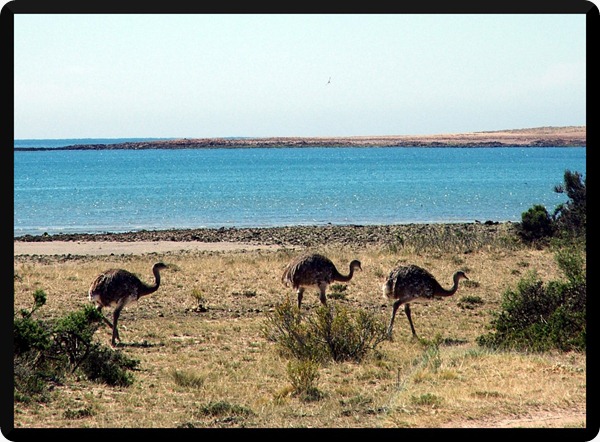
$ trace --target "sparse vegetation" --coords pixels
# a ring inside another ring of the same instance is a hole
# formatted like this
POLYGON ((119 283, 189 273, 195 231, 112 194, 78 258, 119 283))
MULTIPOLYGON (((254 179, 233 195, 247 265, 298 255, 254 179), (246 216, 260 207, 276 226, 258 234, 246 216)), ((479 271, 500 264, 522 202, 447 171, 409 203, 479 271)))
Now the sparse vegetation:
POLYGON ((293 389, 293 394, 300 397, 304 401, 312 401, 320 399, 324 394, 318 389, 317 384, 319 376, 319 370, 320 366, 317 362, 310 360, 290 360, 287 365, 287 373, 293 389))
POLYGON ((442 402, 441 398, 433 394, 429 393, 425 393, 418 396, 411 396, 411 403, 418 406, 425 406, 432 407, 439 406, 442 402))
MULTIPOLYGON (((296 249, 244 251, 193 251, 136 255, 76 256, 15 256, 14 304, 15 320, 26 310, 42 336, 67 313, 80 311, 88 302, 86 292, 88 284, 103 268, 126 267, 143 274, 151 261, 168 260, 180 269, 166 277, 158 294, 130 309, 124 309, 126 338, 118 350, 107 350, 140 361, 133 384, 126 388, 90 380, 80 368, 57 379, 21 376, 20 381, 40 382, 42 393, 14 403, 15 428, 215 428, 222 427, 237 428, 385 428, 482 427, 512 426, 586 428, 586 351, 532 353, 478 346, 477 337, 489 330, 494 314, 502 308, 502 294, 533 271, 545 288, 553 281, 585 279, 585 265, 580 267, 572 251, 555 252, 552 245, 531 247, 521 242, 509 224, 453 226, 466 232, 461 237, 444 234, 445 226, 415 226, 393 254, 384 245, 358 242, 320 246, 319 250, 340 263, 355 255, 361 259, 363 271, 343 288, 334 289, 345 296, 327 300, 334 316, 343 308, 348 312, 348 322, 356 327, 356 312, 362 311, 387 325, 392 304, 382 298, 379 280, 397 263, 414 263, 431 269, 448 281, 458 263, 468 269, 471 280, 457 296, 413 310, 413 320, 418 323, 421 339, 412 339, 405 315, 399 316, 394 341, 382 341, 361 359, 335 362, 328 352, 321 363, 282 353, 278 341, 264 339, 268 320, 288 298, 291 303, 289 322, 298 314, 302 326, 318 320, 318 291, 306 291, 301 311, 296 308, 295 294, 284 289, 278 276, 296 249), (32 293, 42 287, 46 302, 41 309, 32 307, 32 293), (208 308, 200 315, 193 309, 196 305, 208 308), (479 240, 465 240, 471 233, 479 240)), ((100 326, 92 336, 97 345, 110 343, 110 327, 100 326)), ((360 229, 346 229, 360 237, 360 229)), ((315 229, 307 229, 312 241, 315 229)))
POLYGON ((194 311, 201 312, 205 312, 208 310, 207 303, 205 297, 201 291, 197 289, 193 289, 192 292, 192 297, 195 301, 196 305, 194 309, 194 311))
POLYGON ((346 299, 347 293, 347 288, 348 288, 347 284, 346 284, 335 283, 330 285, 329 290, 330 288, 330 292, 328 294, 328 298, 331 299, 338 300, 342 299, 346 299))
POLYGON ((189 371, 184 371, 173 369, 170 374, 174 382, 179 386, 186 387, 199 388, 203 386, 205 381, 205 377, 193 372, 189 371))
POLYGON ((483 300, 480 296, 476 296, 468 295, 460 298, 459 303, 458 301, 458 306, 464 309, 473 309, 485 303, 483 300))

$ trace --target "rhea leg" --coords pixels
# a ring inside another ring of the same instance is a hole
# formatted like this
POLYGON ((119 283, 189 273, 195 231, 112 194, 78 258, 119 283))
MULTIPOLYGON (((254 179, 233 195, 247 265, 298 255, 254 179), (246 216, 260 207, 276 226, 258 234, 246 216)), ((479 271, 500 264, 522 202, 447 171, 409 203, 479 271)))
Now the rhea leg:
POLYGON ((326 295, 327 283, 322 282, 318 284, 318 285, 320 292, 320 301, 325 307, 327 304, 326 299, 326 295))
POLYGON ((119 335, 118 329, 117 327, 118 319, 120 315, 123 305, 120 305, 115 308, 113 315, 113 328, 112 341, 112 346, 116 346, 116 340, 117 340, 121 341, 119 335))
POLYGON ((298 303, 298 308, 300 309, 303 296, 304 288, 305 287, 299 287, 297 291, 298 303))
POLYGON ((101 314, 103 321, 112 329, 114 328, 112 323, 102 314, 102 306, 97 306, 97 309, 101 314))
POLYGON ((398 309, 402 302, 401 300, 396 300, 398 301, 395 301, 392 308, 392 312, 390 322, 389 324, 387 334, 388 332, 388 337, 391 341, 392 337, 392 333, 393 325, 396 313, 398 309))
POLYGON ((406 303, 408 304, 405 304, 405 312, 407 317, 412 331, 413 337, 417 338, 417 335, 412 321, 411 316, 410 304, 406 303))

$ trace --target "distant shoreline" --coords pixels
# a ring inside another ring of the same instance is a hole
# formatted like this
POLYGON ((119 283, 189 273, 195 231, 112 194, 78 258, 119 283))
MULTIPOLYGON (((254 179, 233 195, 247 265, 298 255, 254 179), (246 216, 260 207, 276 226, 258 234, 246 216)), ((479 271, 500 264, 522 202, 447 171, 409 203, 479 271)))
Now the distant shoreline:
POLYGON ((78 144, 61 147, 14 147, 14 151, 107 150, 188 149, 227 148, 267 148, 340 147, 530 147, 586 147, 586 126, 567 126, 565 127, 544 127, 524 129, 430 135, 407 135, 332 137, 274 137, 252 138, 208 138, 190 139, 186 138, 109 144, 78 144))
POLYGON ((240 228, 235 227, 182 229, 147 230, 119 233, 86 233, 43 235, 26 235, 14 238, 14 243, 78 243, 106 243, 167 242, 171 243, 242 244, 257 246, 310 247, 328 244, 353 245, 357 246, 390 244, 418 237, 450 236, 493 237, 500 235, 511 235, 515 233, 516 224, 511 222, 477 221, 472 223, 446 223, 374 225, 321 225, 274 227, 240 228))

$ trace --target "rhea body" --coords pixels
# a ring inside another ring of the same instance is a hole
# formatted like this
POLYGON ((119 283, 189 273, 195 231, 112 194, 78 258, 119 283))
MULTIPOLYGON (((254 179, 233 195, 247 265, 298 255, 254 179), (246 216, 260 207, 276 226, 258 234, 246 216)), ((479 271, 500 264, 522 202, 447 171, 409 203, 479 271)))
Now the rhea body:
POLYGON ((166 264, 159 262, 153 265, 152 270, 155 280, 154 284, 147 284, 139 279, 135 274, 123 269, 110 269, 105 271, 98 275, 89 288, 89 298, 97 307, 100 311, 105 307, 114 308, 113 315, 113 322, 106 320, 112 329, 112 345, 115 346, 118 339, 120 341, 118 329, 118 320, 121 312, 124 307, 138 301, 141 297, 151 294, 157 291, 161 282, 160 271, 167 268, 166 264))
POLYGON ((393 269, 389 274, 382 288, 384 297, 394 300, 390 322, 388 328, 388 335, 391 340, 394 319, 397 311, 402 304, 406 305, 404 309, 410 325, 413 337, 417 337, 411 316, 410 303, 417 301, 425 301, 454 295, 458 289, 460 279, 468 279, 464 272, 460 271, 455 272, 453 276, 453 286, 448 289, 443 288, 430 272, 416 265, 409 265, 407 266, 399 266, 393 269))
POLYGON ((346 275, 341 274, 330 259, 320 254, 307 254, 298 257, 291 261, 284 270, 282 277, 282 281, 285 285, 293 287, 297 291, 298 303, 300 309, 305 289, 312 287, 317 287, 320 293, 320 301, 323 305, 327 305, 326 294, 327 287, 334 282, 347 282, 351 280, 354 274, 355 270, 362 270, 360 261, 354 259, 349 265, 349 273, 346 275))

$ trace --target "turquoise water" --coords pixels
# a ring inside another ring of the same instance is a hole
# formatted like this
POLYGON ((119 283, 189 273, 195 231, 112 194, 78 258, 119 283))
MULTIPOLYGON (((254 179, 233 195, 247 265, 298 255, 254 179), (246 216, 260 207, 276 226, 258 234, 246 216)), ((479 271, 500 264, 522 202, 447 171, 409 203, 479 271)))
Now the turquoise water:
POLYGON ((551 213, 558 204, 566 201, 566 195, 553 192, 554 185, 562 183, 565 169, 586 174, 586 148, 407 148, 277 148, 166 150, 126 150, 14 152, 14 235, 34 234, 117 232, 178 228, 221 227, 254 227, 295 225, 435 223, 487 221, 520 221, 522 213, 535 204, 544 204, 551 213))

